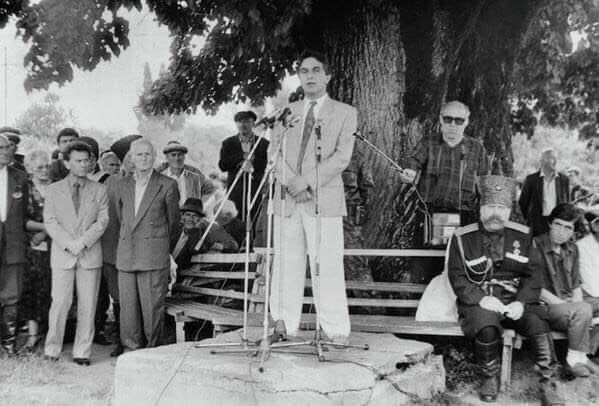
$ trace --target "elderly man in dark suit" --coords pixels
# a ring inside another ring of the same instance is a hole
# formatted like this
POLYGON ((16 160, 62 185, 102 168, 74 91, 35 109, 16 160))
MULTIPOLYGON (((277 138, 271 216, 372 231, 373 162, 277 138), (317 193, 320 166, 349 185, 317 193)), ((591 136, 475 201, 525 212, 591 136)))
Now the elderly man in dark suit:
POLYGON ((149 140, 142 138, 131 143, 130 156, 135 169, 134 175, 120 179, 117 194, 117 214, 120 220, 120 231, 116 262, 116 266, 119 271, 118 281, 121 310, 120 318, 121 340, 125 348, 133 350, 144 347, 154 347, 159 344, 164 318, 164 300, 167 292, 170 263, 170 253, 179 234, 180 221, 178 188, 176 181, 155 171, 153 167, 157 153, 149 140))
POLYGON ((25 254, 25 232, 28 197, 29 190, 26 173, 9 166, 12 156, 10 141, 6 136, 0 134, 0 323, 0 332, 2 348, 9 355, 14 355, 16 351, 16 346, 18 311, 18 306, 22 289, 22 278, 26 261, 25 254))
MULTIPOLYGON (((267 163, 267 154, 269 142, 264 139, 261 139, 249 164, 242 166, 245 160, 256 142, 258 142, 258 138, 253 132, 256 115, 253 111, 242 111, 235 114, 234 119, 238 129, 239 133, 225 139, 222 143, 218 165, 220 169, 228 174, 227 187, 231 187, 233 181, 237 173, 243 166, 244 174, 230 194, 230 198, 235 204, 238 210, 238 218, 245 220, 246 212, 245 205, 244 184, 250 176, 252 180, 252 197, 256 192, 258 186, 264 175, 267 163)), ((256 216, 258 206, 261 200, 257 200, 256 205, 252 211, 252 219, 256 216)))
POLYGON ((537 236, 546 232, 549 230, 549 225, 548 218, 551 212, 559 203, 569 203, 569 180, 566 174, 558 172, 556 168, 557 159, 554 150, 548 149, 542 152, 540 170, 527 176, 523 185, 519 201, 519 205, 522 213, 532 231, 533 236, 537 236))

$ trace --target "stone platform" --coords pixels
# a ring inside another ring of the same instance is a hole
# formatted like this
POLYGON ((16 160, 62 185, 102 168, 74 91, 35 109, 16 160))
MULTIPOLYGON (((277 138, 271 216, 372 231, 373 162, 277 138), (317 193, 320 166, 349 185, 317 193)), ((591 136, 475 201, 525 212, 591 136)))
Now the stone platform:
MULTIPOLYGON (((432 355, 432 346, 427 343, 397 338, 390 334, 351 333, 351 344, 369 344, 370 350, 352 349, 339 350, 331 348, 325 354, 326 361, 320 363, 307 346, 281 352, 272 352, 262 373, 258 371, 259 358, 251 355, 239 354, 211 354, 209 349, 197 349, 192 342, 127 353, 119 358, 116 366, 113 405, 118 406, 141 405, 285 405, 401 405, 419 398, 430 398, 434 393, 445 390, 445 373, 441 357, 432 355)), ((241 329, 204 342, 239 342, 241 335, 241 329)), ((261 328, 247 330, 250 340, 260 338, 261 328)), ((311 339, 314 332, 303 332, 303 339, 311 339)))

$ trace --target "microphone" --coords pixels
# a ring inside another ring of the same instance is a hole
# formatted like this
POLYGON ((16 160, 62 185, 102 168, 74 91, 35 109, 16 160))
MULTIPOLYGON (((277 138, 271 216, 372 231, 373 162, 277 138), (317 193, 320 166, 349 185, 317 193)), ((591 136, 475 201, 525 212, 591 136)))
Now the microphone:
POLYGON ((281 111, 281 109, 277 109, 273 114, 269 116, 265 116, 253 126, 256 127, 263 125, 272 128, 276 122, 284 122, 287 116, 291 114, 291 110, 289 107, 285 107, 279 115, 277 113, 281 111))

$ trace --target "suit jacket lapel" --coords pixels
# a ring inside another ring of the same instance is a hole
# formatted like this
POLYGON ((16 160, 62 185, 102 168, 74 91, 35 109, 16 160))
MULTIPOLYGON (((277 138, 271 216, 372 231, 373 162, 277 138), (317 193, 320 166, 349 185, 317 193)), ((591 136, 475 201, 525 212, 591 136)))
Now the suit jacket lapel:
POLYGON ((540 200, 540 209, 542 212, 543 208, 543 198, 544 200, 543 193, 543 183, 544 181, 542 176, 541 178, 541 172, 539 171, 537 175, 536 181, 537 195, 539 196, 540 200))
POLYGON ((159 181, 159 174, 155 171, 153 171, 149 180, 141 202, 139 208, 136 213, 134 223, 132 228, 135 228, 141 219, 145 214, 154 198, 161 188, 159 181))

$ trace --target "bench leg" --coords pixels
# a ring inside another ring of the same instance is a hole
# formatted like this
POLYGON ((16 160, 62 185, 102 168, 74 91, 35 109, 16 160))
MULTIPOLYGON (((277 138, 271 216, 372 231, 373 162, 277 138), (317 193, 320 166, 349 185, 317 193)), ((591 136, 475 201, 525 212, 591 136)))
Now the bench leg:
POLYGON ((185 342, 185 336, 184 325, 185 323, 181 321, 175 323, 176 325, 176 342, 179 343, 185 342))
POLYGON ((513 343, 513 339, 509 338, 504 338, 503 344, 502 359, 501 371, 500 380, 500 389, 503 393, 509 391, 510 386, 511 382, 511 369, 512 359, 513 343))

